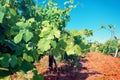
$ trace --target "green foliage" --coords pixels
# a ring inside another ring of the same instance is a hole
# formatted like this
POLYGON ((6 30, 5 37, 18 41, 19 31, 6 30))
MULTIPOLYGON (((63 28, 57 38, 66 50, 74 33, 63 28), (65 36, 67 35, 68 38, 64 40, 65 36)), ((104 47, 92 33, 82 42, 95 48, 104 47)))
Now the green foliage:
POLYGON ((1 5, 0 3, 0 16, 1 14, 0 19, 0 23, 2 23, 4 16, 4 9, 1 5))
POLYGON ((0 23, 2 23, 2 20, 4 16, 4 13, 2 12, 0 12, 0 16, 1 14, 0 19, 0 23))
POLYGON ((25 41, 25 42, 29 42, 27 41, 31 40, 32 36, 33 38, 33 33, 27 30, 26 30, 24 35, 23 38, 25 41))
POLYGON ((13 56, 11 56, 10 60, 10 64, 13 69, 16 65, 17 63, 17 58, 14 54, 13 56))
POLYGON ((44 79, 43 75, 35 75, 34 77, 33 75, 33 80, 44 80, 44 79))
POLYGON ((3 77, 0 77, 0 80, 11 80, 10 77, 11 76, 7 76, 3 77))
POLYGON ((23 59, 29 62, 33 62, 33 57, 32 56, 27 54, 28 53, 24 53, 23 55, 23 59))
MULTIPOLYGON (((50 55, 49 50, 51 50, 56 57, 61 56, 62 60, 63 58, 64 60, 65 54, 70 55, 80 55, 87 52, 86 48, 90 48, 89 44, 85 40, 86 37, 92 36, 92 31, 86 29, 82 31, 69 31, 65 30, 66 25, 67 23, 70 19, 70 12, 75 6, 72 0, 65 2, 65 8, 60 8, 57 3, 56 3, 51 0, 48 1, 48 3, 38 6, 36 6, 32 0, 5 0, 0 0, 0 35, 1 33, 0 37, 0 47, 4 47, 0 50, 0 67, 3 68, 7 68, 11 74, 12 73, 19 71, 27 72, 29 70, 33 69, 34 67, 33 63, 37 61, 39 58, 40 54, 48 53, 50 55), (6 43, 6 41, 10 41, 10 44, 6 43), (7 48, 7 47, 11 49, 7 49, 7 48)), ((34 75, 34 80, 38 79, 42 79, 44 78, 40 75, 41 76, 37 75, 35 77, 34 75)))
POLYGON ((3 54, 1 58, 0 56, 0 62, 1 66, 6 68, 10 67, 14 68, 17 64, 17 60, 18 60, 16 56, 15 55, 11 55, 7 53, 8 54, 3 54))
POLYGON ((4 67, 8 68, 9 66, 9 62, 10 54, 4 54, 0 59, 1 66, 4 67))
POLYGON ((97 43, 95 44, 93 48, 96 50, 94 51, 99 51, 106 54, 113 53, 115 53, 115 51, 118 47, 119 45, 118 40, 114 39, 113 40, 109 40, 104 43, 105 44, 97 43))
POLYGON ((14 38, 14 42, 17 43, 21 42, 23 36, 23 32, 21 32, 17 34, 14 38))
POLYGON ((39 49, 43 52, 49 50, 50 48, 50 41, 45 39, 41 39, 38 43, 38 49, 39 49))

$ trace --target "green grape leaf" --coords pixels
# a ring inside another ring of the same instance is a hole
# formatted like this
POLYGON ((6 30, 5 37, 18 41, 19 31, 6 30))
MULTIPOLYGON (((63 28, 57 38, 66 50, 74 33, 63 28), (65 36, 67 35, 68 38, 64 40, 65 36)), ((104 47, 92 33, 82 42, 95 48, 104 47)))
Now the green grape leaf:
POLYGON ((47 27, 44 27, 41 31, 40 35, 38 36, 43 37, 48 37, 48 34, 49 36, 51 32, 51 28, 47 27))
POLYGON ((79 32, 76 30, 72 30, 71 33, 73 36, 79 36, 79 32))
POLYGON ((7 0, 4 2, 9 3, 10 0, 7 0))
POLYGON ((4 13, 0 11, 0 23, 2 23, 4 15, 4 13))
POLYGON ((20 47, 16 47, 15 52, 16 55, 19 56, 24 53, 22 53, 24 48, 25 47, 18 46, 20 47))
POLYGON ((50 40, 54 39, 54 35, 52 34, 48 34, 50 35, 46 36, 48 40, 50 40))
POLYGON ((67 44, 65 50, 66 51, 68 55, 75 54, 74 45, 74 38, 70 37, 66 42, 67 44))
POLYGON ((57 43, 56 42, 56 41, 51 40, 51 46, 54 48, 56 48, 57 43))
POLYGON ((61 48, 65 48, 67 45, 65 41, 64 40, 60 40, 58 44, 61 48))
POLYGON ((118 41, 112 41, 110 44, 111 47, 116 48, 118 47, 118 41))
POLYGON ((11 14, 15 16, 16 16, 16 11, 15 10, 11 8, 10 11, 11 14))
POLYGON ((77 45, 68 45, 65 50, 66 50, 67 54, 70 55, 72 54, 81 55, 81 47, 80 49, 79 45, 75 44, 77 45))
POLYGON ((75 54, 75 50, 74 50, 73 46, 69 46, 71 45, 67 46, 65 50, 68 55, 75 54))
POLYGON ((35 19, 33 18, 31 18, 27 21, 30 23, 36 22, 35 21, 35 19))
POLYGON ((65 53, 66 52, 59 47, 61 46, 57 46, 53 51, 54 56, 58 57, 59 56, 65 53))
POLYGON ((10 74, 9 76, 3 76, 1 77, 0 75, 0 80, 11 80, 10 74))
POLYGON ((23 39, 26 41, 24 42, 28 42, 33 36, 33 33, 27 30, 24 34, 23 37, 23 39))
POLYGON ((34 77, 33 75, 33 80, 44 80, 44 76, 42 75, 35 75, 34 77))
POLYGON ((79 45, 76 44, 74 47, 75 53, 77 55, 81 55, 82 53, 81 54, 81 49, 79 45))
POLYGON ((17 43, 21 42, 23 36, 23 32, 21 32, 17 34, 14 38, 14 42, 17 43))
POLYGON ((17 22, 16 25, 20 27, 24 26, 24 22, 17 22))
POLYGON ((60 31, 58 29, 54 28, 53 34, 54 34, 56 38, 60 38, 60 31))
POLYGON ((4 55, 3 56, 1 62, 2 67, 6 67, 5 68, 9 67, 9 62, 10 54, 6 54, 4 55))
POLYGON ((49 20, 44 20, 46 21, 42 21, 42 25, 44 26, 48 26, 49 24, 49 20))
MULTIPOLYGON (((23 61, 20 67, 21 70, 26 73, 31 70, 34 70, 32 69, 36 67, 34 66, 33 63, 27 61, 23 61)), ((27 79, 23 79, 21 80, 25 80, 27 79)))
POLYGON ((32 42, 28 42, 30 43, 26 44, 26 47, 28 51, 33 49, 33 43, 32 42))
POLYGON ((17 22, 16 25, 22 29, 26 29, 26 28, 31 26, 32 25, 28 22, 17 22))
POLYGON ((39 49, 43 52, 49 50, 50 48, 50 40, 42 39, 38 42, 38 46, 37 44, 38 48, 39 49))
POLYGON ((33 61, 33 57, 29 55, 26 53, 23 54, 23 59, 24 59, 29 62, 32 62, 33 61))
POLYGON ((20 57, 18 57, 17 61, 17 65, 21 66, 23 61, 24 60, 20 57))
POLYGON ((17 58, 14 54, 12 57, 11 55, 10 63, 11 67, 13 67, 14 68, 17 63, 17 58))

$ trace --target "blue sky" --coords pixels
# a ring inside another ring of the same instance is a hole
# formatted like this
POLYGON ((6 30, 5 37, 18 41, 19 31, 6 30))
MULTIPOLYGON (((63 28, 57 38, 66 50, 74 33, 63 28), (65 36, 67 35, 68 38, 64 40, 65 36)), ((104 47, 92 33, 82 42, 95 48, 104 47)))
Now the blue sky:
MULTIPOLYGON (((71 15, 71 21, 68 23, 67 28, 71 30, 74 29, 78 30, 85 29, 85 28, 94 30, 98 29, 101 25, 105 25, 106 26, 110 24, 112 24, 116 26, 116 31, 115 35, 120 38, 120 0, 74 0, 76 4, 78 2, 79 2, 79 6, 78 4, 77 8, 73 9, 70 15, 71 15)), ((90 39, 93 41, 105 42, 106 40, 111 39, 111 33, 109 31, 105 30, 98 30, 100 31, 95 31, 93 37, 89 38, 90 39)))
MULTIPOLYGON (((106 26, 110 24, 112 24, 116 26, 116 31, 115 35, 119 38, 120 38, 120 0, 74 0, 75 4, 78 4, 76 8, 72 10, 70 14, 71 18, 70 22, 68 22, 67 27, 67 29, 72 30, 74 29, 79 30, 86 29, 95 30, 101 27, 101 25, 105 25, 106 26)), ((105 42, 106 40, 111 39, 111 33, 107 30, 99 30, 94 32, 92 37, 88 38, 91 39, 93 41, 105 42)), ((64 2, 68 0, 52 0, 58 2, 59 6, 62 7, 63 7, 64 2)), ((39 2, 44 0, 38 0, 39 2)))
MULTIPOLYGON (((91 29, 95 31, 93 34, 93 36, 89 38, 90 40, 95 41, 104 42, 109 39, 111 39, 111 33, 107 30, 100 30, 96 31, 97 29, 101 27, 101 25, 105 25, 106 26, 110 24, 115 25, 116 27, 116 31, 115 35, 119 38, 120 38, 120 0, 74 0, 77 5, 78 3, 77 8, 73 9, 70 14, 71 18, 70 22, 68 22, 67 27, 67 29, 71 30, 74 29, 79 30, 84 29, 86 28, 91 30, 91 29)), ((56 0, 60 5, 65 1, 67 0, 56 0)))

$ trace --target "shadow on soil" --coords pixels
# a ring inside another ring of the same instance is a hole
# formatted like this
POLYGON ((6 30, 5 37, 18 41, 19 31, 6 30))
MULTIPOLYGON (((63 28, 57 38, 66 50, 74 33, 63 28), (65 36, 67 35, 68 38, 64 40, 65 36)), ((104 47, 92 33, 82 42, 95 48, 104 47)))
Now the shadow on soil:
POLYGON ((43 74, 45 78, 45 80, 86 80, 89 75, 101 74, 97 72, 90 72, 86 71, 88 70, 85 66, 84 68, 82 64, 87 62, 87 59, 83 58, 80 58, 78 61, 78 66, 76 67, 72 66, 72 63, 70 62, 64 62, 64 65, 58 67, 58 71, 57 72, 53 70, 51 71, 49 70, 43 73, 43 74), (81 72, 81 70, 85 70, 85 72, 81 72))

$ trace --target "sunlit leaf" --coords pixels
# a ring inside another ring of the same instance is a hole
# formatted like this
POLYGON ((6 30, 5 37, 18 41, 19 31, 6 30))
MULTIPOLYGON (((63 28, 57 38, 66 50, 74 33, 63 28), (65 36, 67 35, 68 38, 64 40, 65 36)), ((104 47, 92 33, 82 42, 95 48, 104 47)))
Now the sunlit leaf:
POLYGON ((15 16, 16 16, 16 11, 15 10, 11 8, 10 11, 11 14, 15 16))
POLYGON ((17 22, 16 25, 20 27, 25 25, 22 25, 25 23, 23 22, 17 22))
POLYGON ((31 23, 35 22, 35 19, 34 18, 31 18, 27 21, 31 23))
POLYGON ((60 31, 58 29, 54 28, 54 31, 53 33, 57 39, 58 38, 60 37, 60 31))
POLYGON ((0 11, 0 23, 2 23, 4 15, 4 13, 0 11))
POLYGON ((51 46, 54 48, 56 48, 56 44, 57 46, 56 41, 51 40, 51 46))
POLYGON ((21 32, 17 34, 14 38, 14 42, 17 43, 21 42, 23 36, 23 32, 21 32))
POLYGON ((26 45, 27 50, 32 50, 33 48, 33 43, 30 42, 27 44, 26 45))
POLYGON ((4 76, 0 77, 0 80, 11 80, 10 74, 9 76, 4 76))
POLYGON ((33 57, 29 55, 26 53, 23 54, 23 59, 24 59, 29 62, 32 62, 33 61, 33 57))
POLYGON ((49 50, 50 48, 50 41, 45 39, 41 39, 38 43, 37 47, 38 45, 38 49, 39 49, 44 52, 45 51, 49 50))
POLYGON ((21 29, 26 29, 26 28, 31 26, 32 25, 28 22, 24 22, 20 21, 22 22, 17 22, 16 25, 21 29))
MULTIPOLYGON (((44 27, 41 31, 40 35, 38 36, 43 37, 48 37, 51 33, 51 28, 47 27, 44 27)), ((52 35, 51 34, 51 36, 52 36, 52 35)))
POLYGON ((28 42, 33 36, 33 33, 27 30, 24 34, 23 37, 23 39, 26 41, 24 42, 28 42))

